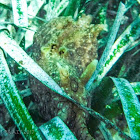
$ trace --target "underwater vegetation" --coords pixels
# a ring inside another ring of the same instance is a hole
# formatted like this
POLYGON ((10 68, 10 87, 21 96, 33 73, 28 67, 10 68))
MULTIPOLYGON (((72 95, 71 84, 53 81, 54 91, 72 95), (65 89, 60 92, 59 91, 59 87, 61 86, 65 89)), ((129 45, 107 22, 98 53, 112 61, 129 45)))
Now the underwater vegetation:
POLYGON ((32 0, 22 1, 18 0, 6 1, 2 0, 0 3, 0 99, 0 139, 29 139, 38 140, 42 139, 61 140, 69 139, 88 140, 114 140, 129 139, 140 140, 140 105, 139 101, 140 91, 140 23, 140 0, 127 0, 123 1, 117 0, 62 0, 32 0))

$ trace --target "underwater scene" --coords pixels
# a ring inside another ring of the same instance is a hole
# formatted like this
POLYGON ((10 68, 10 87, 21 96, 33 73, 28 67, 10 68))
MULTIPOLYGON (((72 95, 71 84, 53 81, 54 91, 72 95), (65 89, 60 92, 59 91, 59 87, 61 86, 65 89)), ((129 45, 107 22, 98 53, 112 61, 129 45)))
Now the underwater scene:
POLYGON ((0 140, 140 140, 140 0, 24 0, 0 0, 0 140))

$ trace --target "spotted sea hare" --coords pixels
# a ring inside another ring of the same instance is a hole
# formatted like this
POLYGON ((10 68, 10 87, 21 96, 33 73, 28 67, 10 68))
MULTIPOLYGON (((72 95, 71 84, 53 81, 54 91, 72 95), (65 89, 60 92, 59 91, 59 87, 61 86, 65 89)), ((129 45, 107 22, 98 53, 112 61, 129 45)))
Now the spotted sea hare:
MULTIPOLYGON (((84 86, 91 76, 95 69, 97 64, 97 37, 102 29, 102 25, 95 25, 91 24, 92 19, 91 16, 84 15, 76 21, 71 18, 73 17, 60 17, 53 19, 49 22, 41 26, 35 34, 34 39, 33 45, 31 49, 32 54, 32 58, 42 67, 44 71, 52 77, 55 81, 58 84, 62 87, 67 94, 78 102, 86 106, 90 107, 90 95, 86 91, 84 86)), ((71 102, 57 94, 52 91, 41 83, 36 79, 30 76, 30 82, 31 88, 35 101, 37 104, 40 111, 41 116, 47 121, 51 119, 56 116, 58 116, 63 120, 76 136, 78 140, 89 140, 94 138, 89 134, 86 124, 88 120, 88 115, 86 113, 71 102)))

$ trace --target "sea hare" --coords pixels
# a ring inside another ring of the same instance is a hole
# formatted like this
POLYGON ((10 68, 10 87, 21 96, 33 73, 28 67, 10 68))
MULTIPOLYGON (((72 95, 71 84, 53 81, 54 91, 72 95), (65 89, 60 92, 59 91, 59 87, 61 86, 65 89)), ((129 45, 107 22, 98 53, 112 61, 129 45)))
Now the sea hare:
MULTIPOLYGON (((60 17, 53 19, 47 23, 41 26, 35 34, 34 39, 33 45, 31 49, 32 54, 32 58, 42 67, 44 71, 52 77, 56 82, 56 83, 60 85, 68 95, 80 103, 86 106, 90 107, 90 98, 89 94, 85 90, 85 85, 91 76, 95 69, 97 64, 97 37, 100 32, 103 28, 102 25, 95 25, 91 24, 91 20, 92 20, 91 16, 84 15, 76 21, 71 18, 73 17, 60 17)), ((88 120, 88 114, 66 99, 55 93, 34 78, 30 76, 30 82, 32 93, 40 111, 41 116, 47 121, 51 119, 56 116, 58 116, 63 120, 76 136, 78 140, 88 140, 93 139, 89 133, 86 124, 88 120)))

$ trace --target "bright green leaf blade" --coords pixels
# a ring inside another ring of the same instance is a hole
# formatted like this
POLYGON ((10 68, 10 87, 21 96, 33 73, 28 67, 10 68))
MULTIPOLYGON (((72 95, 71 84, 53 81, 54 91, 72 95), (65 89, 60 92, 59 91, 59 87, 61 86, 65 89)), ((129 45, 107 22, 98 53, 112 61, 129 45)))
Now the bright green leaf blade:
POLYGON ((140 137, 140 104, 136 95, 133 89, 130 84, 126 79, 120 78, 114 78, 112 77, 113 82, 114 82, 119 94, 122 104, 124 113, 129 127, 132 139, 138 140, 140 137))
MULTIPOLYGON (((45 2, 45 0, 33 0, 29 3, 31 4, 28 6, 28 16, 32 18, 35 17, 42 6, 45 2)), ((30 20, 30 22, 31 22, 31 21, 30 20)))
POLYGON ((55 17, 58 17, 63 11, 67 6, 69 2, 68 0, 62 0, 56 8, 55 11, 55 17))
POLYGON ((70 2, 64 13, 64 16, 74 16, 74 14, 77 8, 79 8, 81 0, 76 0, 78 1, 74 0, 70 0, 70 2))
POLYGON ((11 7, 4 4, 0 2, 0 7, 1 7, 8 10, 12 10, 12 8, 11 7))
MULTIPOLYGON (((136 95, 140 95, 140 82, 132 82, 134 83, 130 83, 130 84, 132 87, 136 95)), ((119 97, 118 92, 116 88, 113 88, 113 93, 116 97, 117 99, 118 95, 119 97)))
POLYGON ((22 27, 27 27, 28 25, 28 18, 27 5, 26 1, 18 0, 12 0, 12 5, 13 11, 14 21, 15 25, 22 27))
POLYGON ((100 72, 102 68, 105 64, 106 60, 108 56, 112 46, 114 42, 118 31, 121 23, 121 21, 125 12, 126 12, 126 8, 124 4, 121 2, 120 2, 117 13, 115 20, 113 24, 112 29, 110 33, 106 48, 105 49, 99 62, 97 66, 96 70, 91 77, 86 85, 86 89, 90 91, 95 88, 96 88, 96 87, 99 83, 103 77, 99 76, 102 74, 98 74, 100 73, 98 72, 103 73, 103 72, 104 71, 100 72), (95 79, 96 79, 97 83, 93 85, 94 84, 92 84, 95 79))
POLYGON ((45 7, 45 9, 47 13, 46 20, 48 21, 52 19, 53 18, 55 18, 59 16, 67 6, 69 2, 69 0, 62 0, 60 3, 60 0, 57 0, 53 1, 55 0, 50 0, 49 2, 45 7))
POLYGON ((41 81, 41 82, 54 91, 58 93, 63 96, 64 96, 69 99, 73 99, 69 97, 49 75, 44 71, 25 53, 21 47, 17 45, 17 43, 13 40, 11 38, 7 32, 5 31, 2 32, 0 32, 0 47, 6 52, 20 65, 24 68, 31 74, 41 81))
POLYGON ((59 86, 49 75, 30 58, 16 43, 15 41, 11 39, 8 33, 4 31, 3 31, 1 32, 0 33, 0 45, 2 49, 6 52, 21 66, 36 78, 49 88, 51 89, 62 96, 66 98, 75 104, 82 109, 87 111, 88 113, 97 118, 108 124, 109 124, 116 130, 124 137, 128 139, 130 139, 129 136, 128 136, 125 134, 117 127, 111 122, 107 119, 105 118, 95 111, 79 103, 75 100, 68 96, 59 86))
POLYGON ((44 135, 46 139, 51 140, 77 140, 75 136, 74 135, 66 125, 59 117, 56 117, 46 123, 40 126, 40 129, 44 135))
POLYGON ((131 85, 133 89, 136 94, 136 95, 140 95, 140 82, 133 82, 135 83, 131 83, 131 85))
MULTIPOLYGON (((114 99, 109 102, 107 106, 106 104, 106 110, 105 108, 104 116, 110 119, 112 119, 114 117, 118 116, 119 113, 120 115, 123 111, 121 108, 120 103, 119 105, 119 101, 120 99, 119 94, 115 86, 112 91, 113 95, 114 95, 114 99)), ((130 83, 136 95, 140 95, 140 82, 132 82, 134 83, 130 83)), ((100 82, 103 83, 103 82, 104 81, 100 82)))
POLYGON ((75 19, 79 18, 78 17, 78 14, 80 11, 85 2, 84 0, 69 0, 69 3, 65 11, 64 12, 64 16, 71 16, 75 19))
MULTIPOLYGON (((113 45, 113 43, 117 32, 115 30, 117 29, 117 31, 120 24, 121 19, 123 18, 123 14, 121 14, 119 14, 116 19, 119 19, 115 21, 118 22, 112 26, 114 30, 110 35, 109 40, 101 58, 97 66, 96 71, 95 71, 90 79, 86 85, 86 89, 89 91, 91 91, 97 87, 103 78, 108 72, 120 57, 125 51, 140 35, 140 16, 137 17, 126 29, 121 35, 115 42, 113 45), (122 17, 120 19, 119 15, 122 17), (117 27, 116 26, 114 25, 117 25, 117 27), (118 23, 119 21, 119 25, 118 23)), ((124 7, 124 9, 123 13, 125 13, 126 9, 125 5, 122 8, 123 11, 123 8, 124 7)), ((119 10, 120 11, 119 13, 123 12, 119 10)))
POLYGON ((42 139, 39 132, 37 127, 34 123, 24 103, 19 94, 14 82, 13 81, 7 64, 4 57, 2 50, 0 48, 0 96, 3 101, 3 102, 8 110, 13 120, 20 131, 25 140, 40 140, 42 139))

